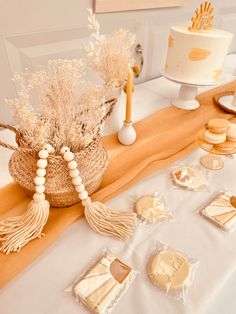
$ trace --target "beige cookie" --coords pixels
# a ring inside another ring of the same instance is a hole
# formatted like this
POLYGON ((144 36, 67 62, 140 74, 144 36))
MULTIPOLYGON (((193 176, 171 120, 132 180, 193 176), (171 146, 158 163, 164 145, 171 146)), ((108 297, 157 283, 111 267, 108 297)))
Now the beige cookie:
POLYGON ((168 217, 165 207, 164 201, 159 197, 153 196, 141 196, 136 202, 135 206, 135 210, 139 218, 149 223, 153 223, 159 221, 160 221, 168 217))
POLYGON ((108 313, 108 310, 113 306, 114 302, 118 302, 119 300, 133 281, 136 275, 134 271, 127 265, 118 259, 112 254, 112 253, 108 252, 103 256, 93 265, 91 269, 87 271, 75 285, 73 289, 73 293, 79 301, 83 303, 92 313, 108 313))
POLYGON ((185 166, 186 167, 180 167, 172 171, 172 176, 175 183, 177 185, 182 186, 180 187, 196 190, 207 184, 205 173, 203 171, 193 168, 185 166))
POLYGON ((232 196, 231 195, 226 193, 222 193, 222 194, 217 195, 208 205, 201 210, 201 214, 212 223, 226 231, 228 231, 232 228, 234 228, 236 224, 236 197, 232 196))
POLYGON ((179 253, 175 251, 169 250, 166 250, 159 252, 152 256, 149 262, 148 267, 148 275, 152 283, 167 292, 171 289, 171 290, 178 289, 182 289, 185 283, 185 282, 189 275, 189 265, 184 256, 179 253))

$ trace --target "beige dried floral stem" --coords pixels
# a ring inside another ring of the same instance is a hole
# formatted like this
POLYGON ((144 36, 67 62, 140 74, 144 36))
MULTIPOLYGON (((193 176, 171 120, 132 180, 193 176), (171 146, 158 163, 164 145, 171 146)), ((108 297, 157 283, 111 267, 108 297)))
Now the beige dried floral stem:
POLYGON ((18 98, 11 100, 6 100, 9 105, 14 109, 16 123, 28 146, 37 151, 46 142, 54 146, 57 152, 65 144, 75 151, 79 151, 85 147, 95 139, 100 134, 101 124, 105 115, 105 89, 91 83, 84 81, 84 64, 80 59, 66 60, 59 59, 49 61, 46 68, 41 68, 36 72, 31 74, 27 73, 15 75, 14 79, 17 85, 18 93, 18 98), (36 90, 39 104, 34 107, 32 103, 32 95, 36 90))
POLYGON ((135 35, 127 30, 121 29, 115 32, 108 36, 100 34, 100 27, 99 23, 96 18, 91 9, 88 9, 88 22, 89 20, 88 28, 92 30, 91 39, 88 45, 84 49, 85 59, 87 63, 90 68, 97 72, 104 81, 107 87, 117 87, 122 86, 127 78, 127 74, 129 70, 130 66, 134 66, 134 59, 133 55, 135 39, 135 35))

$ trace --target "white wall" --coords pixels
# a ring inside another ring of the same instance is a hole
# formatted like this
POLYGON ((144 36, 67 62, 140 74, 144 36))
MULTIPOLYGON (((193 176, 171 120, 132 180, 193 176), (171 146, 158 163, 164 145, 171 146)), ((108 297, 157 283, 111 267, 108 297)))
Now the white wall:
MULTIPOLYGON (((0 122, 11 123, 12 119, 8 109, 4 104, 4 97, 15 97, 15 89, 11 78, 14 72, 20 72, 26 67, 32 70, 36 68, 37 64, 45 64, 49 58, 65 57, 69 58, 78 56, 81 43, 85 41, 89 33, 87 29, 87 15, 86 8, 92 6, 92 0, 14 0, 8 1, 0 0, 0 114, 0 122)), ((153 78, 160 75, 160 70, 163 66, 165 56, 167 39, 169 27, 175 24, 182 24, 189 23, 195 9, 201 1, 195 0, 186 0, 186 5, 182 7, 106 14, 99 14, 98 18, 105 33, 120 27, 127 28, 137 33, 137 42, 140 42, 144 48, 145 66, 139 82, 153 78)), ((236 0, 216 0, 211 2, 215 8, 215 26, 234 32, 236 37, 236 0)), ((231 48, 231 51, 236 51, 236 38, 231 48)))

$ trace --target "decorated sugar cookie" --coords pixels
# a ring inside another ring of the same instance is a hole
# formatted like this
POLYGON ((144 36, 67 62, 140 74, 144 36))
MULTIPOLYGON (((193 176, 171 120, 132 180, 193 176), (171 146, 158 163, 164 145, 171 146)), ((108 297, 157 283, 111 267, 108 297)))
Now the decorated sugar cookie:
POLYGON ((135 210, 139 218, 149 223, 153 223, 167 219, 169 216, 166 209, 165 203, 162 197, 155 195, 153 196, 149 195, 148 195, 140 197, 136 202, 135 205, 135 210))
POLYGON ((118 302, 121 297, 124 293, 126 288, 131 284, 134 279, 136 275, 132 268, 131 268, 115 257, 112 253, 108 252, 84 275, 74 287, 73 292, 77 299, 85 305, 89 309, 94 313, 103 314, 110 313, 110 310, 113 305, 118 302))
POLYGON ((179 302, 183 303, 186 301, 189 290, 193 283, 199 263, 199 261, 193 258, 191 258, 183 253, 172 248, 166 244, 157 240, 155 248, 150 257, 147 263, 147 274, 148 278, 154 287, 158 288, 168 295, 174 298, 179 302))
POLYGON ((201 210, 201 214, 212 223, 226 231, 230 231, 230 230, 235 228, 236 224, 236 197, 231 195, 230 193, 222 193, 218 195, 210 202, 210 203, 201 210))
POLYGON ((182 167, 179 167, 173 170, 172 173, 173 180, 176 185, 185 188, 193 190, 197 190, 203 188, 201 187, 207 186, 207 182, 205 172, 199 169, 186 166, 182 167))
POLYGON ((185 282, 189 275, 189 265, 187 261, 184 256, 179 253, 175 251, 169 250, 165 250, 156 253, 152 256, 149 262, 148 267, 148 274, 151 281, 154 285, 168 292, 171 289, 182 289, 185 283, 185 282))

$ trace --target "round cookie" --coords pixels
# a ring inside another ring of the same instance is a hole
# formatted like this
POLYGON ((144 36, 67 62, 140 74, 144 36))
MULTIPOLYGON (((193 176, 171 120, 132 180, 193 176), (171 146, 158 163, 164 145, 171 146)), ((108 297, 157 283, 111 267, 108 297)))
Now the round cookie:
POLYGON ((159 252, 152 256, 148 264, 148 275, 152 283, 162 289, 168 292, 170 290, 182 289, 184 287, 185 281, 188 278, 190 269, 189 265, 184 256, 178 252, 170 250, 166 250, 159 252))
POLYGON ((221 134, 226 133, 227 130, 230 124, 231 123, 227 120, 223 119, 211 119, 208 123, 208 130, 213 133, 217 134, 221 134))
POLYGON ((230 124, 227 131, 226 135, 228 140, 231 141, 236 142, 236 124, 230 124))
POLYGON ((218 144, 223 143, 226 139, 226 133, 221 133, 223 134, 217 133, 213 133, 208 130, 207 129, 204 133, 204 139, 209 143, 214 144, 218 144))
POLYGON ((138 199, 135 204, 135 210, 139 218, 149 223, 153 223, 159 221, 160 221, 168 217, 167 213, 166 212, 164 201, 162 201, 159 197, 148 195, 147 196, 143 196, 138 199))
POLYGON ((230 154, 234 153, 234 152, 236 149, 236 142, 234 142, 226 140, 226 141, 220 144, 216 144, 214 145, 214 149, 224 154, 230 154))

